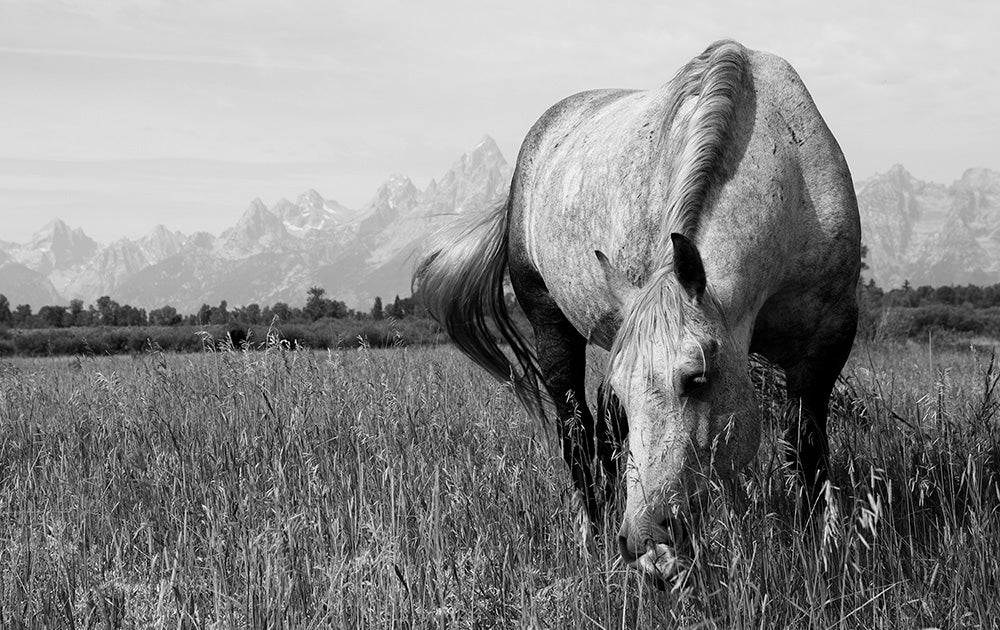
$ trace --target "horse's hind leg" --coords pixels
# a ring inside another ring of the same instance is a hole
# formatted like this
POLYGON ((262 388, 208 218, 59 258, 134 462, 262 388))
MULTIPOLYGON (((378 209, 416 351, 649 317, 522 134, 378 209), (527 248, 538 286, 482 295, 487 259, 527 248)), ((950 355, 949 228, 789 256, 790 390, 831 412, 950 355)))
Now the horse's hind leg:
POLYGON ((807 503, 807 516, 819 502, 824 485, 828 478, 828 461, 829 449, 827 433, 828 404, 835 383, 851 351, 856 330, 857 316, 855 309, 833 321, 827 320, 818 332, 815 341, 801 360, 785 368, 789 398, 788 421, 785 438, 789 446, 788 458, 804 487, 807 503))

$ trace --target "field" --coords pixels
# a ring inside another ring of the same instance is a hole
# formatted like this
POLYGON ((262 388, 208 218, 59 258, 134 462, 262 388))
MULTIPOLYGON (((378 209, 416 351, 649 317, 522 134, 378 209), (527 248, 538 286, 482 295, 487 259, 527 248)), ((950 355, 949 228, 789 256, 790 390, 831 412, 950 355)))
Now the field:
POLYGON ((0 626, 7 628, 228 628, 232 627, 435 628, 539 627, 544 628, 993 628, 1000 617, 1000 369, 988 353, 971 350, 936 352, 915 344, 857 348, 833 401, 831 507, 816 528, 796 526, 793 496, 777 453, 781 376, 755 367, 765 429, 760 455, 740 479, 735 497, 720 491, 690 578, 672 593, 652 589, 619 561, 615 536, 619 514, 613 510, 598 536, 587 536, 551 428, 531 424, 510 395, 449 347, 307 352, 274 343, 265 351, 6 360, 0 366, 0 626))

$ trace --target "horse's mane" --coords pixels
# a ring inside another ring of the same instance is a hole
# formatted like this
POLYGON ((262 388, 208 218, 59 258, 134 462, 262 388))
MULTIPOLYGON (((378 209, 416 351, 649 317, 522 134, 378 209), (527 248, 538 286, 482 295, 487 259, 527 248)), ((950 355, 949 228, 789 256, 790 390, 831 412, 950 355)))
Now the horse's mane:
POLYGON ((678 71, 668 85, 670 91, 661 133, 662 140, 666 142, 682 106, 688 99, 697 96, 683 138, 683 148, 680 152, 668 151, 668 155, 675 155, 671 169, 671 183, 654 260, 662 264, 671 258, 671 232, 677 232, 693 237, 707 192, 720 162, 731 122, 736 113, 736 103, 749 67, 748 51, 740 44, 730 40, 721 40, 713 44, 678 71))
MULTIPOLYGON (((693 238, 697 230, 702 209, 715 174, 719 169, 729 131, 737 110, 736 104, 749 71, 748 51, 738 42, 723 40, 713 44, 678 71, 667 87, 670 91, 661 133, 663 143, 669 141, 671 131, 684 103, 692 97, 697 97, 686 126, 681 135, 682 148, 677 151, 667 148, 666 154, 673 157, 669 169, 671 176, 666 210, 662 216, 659 238, 652 253, 654 270, 646 282, 622 309, 623 321, 613 342, 609 358, 608 375, 617 367, 631 372, 644 352, 652 350, 643 342, 666 338, 668 350, 676 347, 684 326, 685 297, 672 278, 672 259, 673 249, 670 233, 677 232, 693 238)), ((709 292, 704 299, 715 299, 709 292)))

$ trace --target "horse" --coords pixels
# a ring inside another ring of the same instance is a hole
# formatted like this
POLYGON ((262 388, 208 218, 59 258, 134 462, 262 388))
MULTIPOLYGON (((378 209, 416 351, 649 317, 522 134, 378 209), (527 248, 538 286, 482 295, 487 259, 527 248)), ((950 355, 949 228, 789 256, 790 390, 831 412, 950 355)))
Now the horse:
POLYGON ((827 419, 830 394, 852 348, 858 317, 856 294, 861 259, 859 214, 850 172, 842 152, 795 69, 782 58, 723 39, 692 59, 662 88, 646 91, 610 89, 581 92, 555 104, 534 124, 521 145, 506 201, 483 213, 460 216, 437 235, 416 267, 412 287, 457 346, 496 379, 510 383, 525 408, 541 418, 554 405, 564 458, 592 519, 601 512, 601 475, 609 486, 623 474, 626 499, 618 539, 622 559, 657 579, 677 578, 683 569, 683 552, 713 475, 729 480, 753 458, 760 443, 761 419, 748 372, 748 355, 756 352, 784 370, 789 400, 785 438, 789 463, 810 501, 817 501, 827 477, 827 419), (588 342, 609 351, 595 419, 585 399, 584 379, 588 342), (513 322, 504 300, 506 275, 534 333, 533 346, 513 322))

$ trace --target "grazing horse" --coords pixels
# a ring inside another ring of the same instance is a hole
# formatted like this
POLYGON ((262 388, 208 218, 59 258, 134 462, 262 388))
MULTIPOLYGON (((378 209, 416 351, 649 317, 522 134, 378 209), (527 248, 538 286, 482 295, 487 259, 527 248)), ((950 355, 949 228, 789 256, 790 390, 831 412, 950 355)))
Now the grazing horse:
POLYGON ((860 225, 852 179, 841 151, 796 72, 782 58, 721 40, 685 65, 665 87, 652 91, 602 90, 577 93, 551 107, 530 130, 521 147, 506 203, 482 215, 462 217, 440 234, 415 271, 413 286, 459 347, 497 379, 511 382, 521 401, 538 416, 549 401, 558 415, 564 458, 593 518, 601 505, 595 458, 611 480, 617 473, 616 445, 627 438, 625 515, 619 533, 621 556, 660 578, 678 575, 680 546, 691 534, 684 522, 696 512, 711 472, 730 480, 757 452, 761 421, 748 373, 748 353, 759 353, 785 370, 789 398, 788 457, 813 499, 826 479, 828 400, 853 344, 858 312, 855 293, 860 264, 860 225), (595 422, 584 397, 585 349, 589 341, 610 351, 595 422), (514 326, 503 299, 505 273, 534 331, 534 349, 514 326), (509 345, 509 354, 500 349, 497 334, 509 345))

